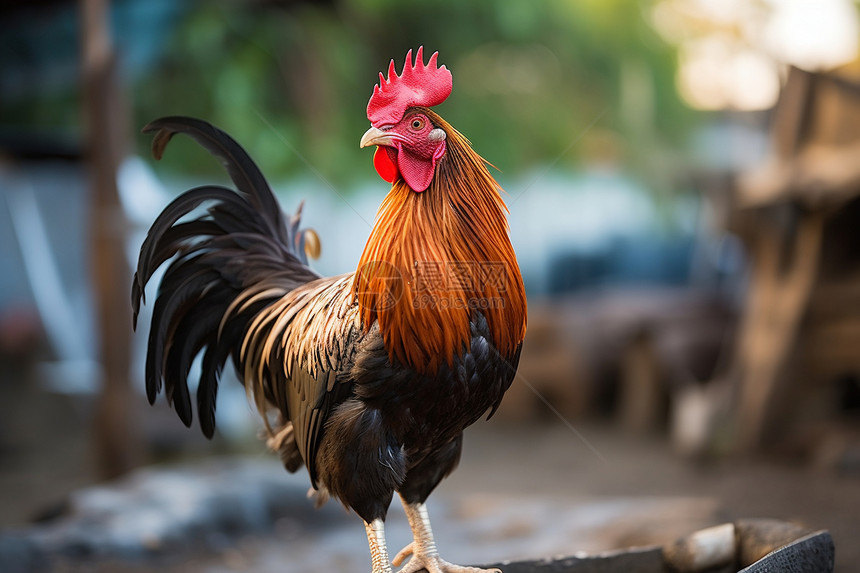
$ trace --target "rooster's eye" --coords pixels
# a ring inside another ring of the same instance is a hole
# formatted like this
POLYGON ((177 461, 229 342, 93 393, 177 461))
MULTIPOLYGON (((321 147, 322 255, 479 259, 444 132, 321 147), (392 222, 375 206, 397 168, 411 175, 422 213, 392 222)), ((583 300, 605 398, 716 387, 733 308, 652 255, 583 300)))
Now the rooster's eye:
POLYGON ((421 118, 415 117, 417 118, 412 119, 411 124, 410 124, 412 129, 416 131, 420 131, 424 126, 424 120, 421 118))

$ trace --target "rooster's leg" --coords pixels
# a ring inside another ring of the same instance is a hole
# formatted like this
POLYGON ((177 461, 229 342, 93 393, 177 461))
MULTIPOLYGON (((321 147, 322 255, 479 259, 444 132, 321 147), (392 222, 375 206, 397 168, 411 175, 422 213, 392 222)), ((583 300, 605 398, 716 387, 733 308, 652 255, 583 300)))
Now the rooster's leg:
POLYGON ((425 503, 415 503, 411 504, 403 500, 404 507, 413 535, 413 542, 408 545, 397 554, 391 563, 398 567, 406 557, 411 556, 409 562, 397 573, 413 573, 425 569, 430 573, 486 573, 493 572, 502 573, 497 569, 484 569, 454 565, 443 560, 439 557, 432 531, 427 509, 425 503))
POLYGON ((383 520, 378 518, 370 522, 365 524, 371 555, 372 569, 372 573, 392 573, 392 568, 389 560, 385 537, 384 524, 383 520))

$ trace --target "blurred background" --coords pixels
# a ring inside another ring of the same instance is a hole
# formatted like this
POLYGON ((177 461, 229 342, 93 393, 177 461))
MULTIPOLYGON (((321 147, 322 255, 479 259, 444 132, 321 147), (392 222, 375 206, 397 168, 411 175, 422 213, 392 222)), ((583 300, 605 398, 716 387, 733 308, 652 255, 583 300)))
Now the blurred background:
POLYGON ((303 497, 308 478, 283 474, 256 438, 258 424, 239 383, 224 382, 218 402, 218 430, 212 442, 185 428, 162 400, 150 408, 142 391, 148 311, 133 334, 129 294, 133 264, 148 226, 172 197, 196 184, 227 181, 219 163, 189 141, 177 140, 157 165, 140 130, 150 120, 172 113, 206 118, 233 135, 257 161, 289 213, 304 200, 304 224, 319 233, 323 252, 313 266, 325 275, 353 271, 386 188, 357 142, 368 125, 365 108, 378 72, 421 44, 453 71, 455 92, 438 110, 497 169, 510 211, 511 233, 529 296, 529 327, 518 378, 494 420, 468 431, 462 468, 438 490, 440 544, 449 559, 474 562, 663 543, 701 527, 741 517, 772 517, 834 532, 838 571, 859 570, 860 436, 860 6, 850 0, 550 0, 539 2, 348 0, 91 0, 2 0, 0 4, 0 528, 0 556, 21 564, 51 546, 60 570, 309 571, 316 564, 366 569, 367 547, 357 519, 331 506, 316 515, 303 497), (188 537, 147 511, 146 487, 171 491, 161 516, 198 506, 236 505, 214 535, 194 516, 188 537), (50 527, 77 511, 95 507, 88 534, 50 527), (99 484, 119 478, 128 495, 99 498, 99 484), (222 490, 234 480, 247 480, 262 498, 222 490), (200 493, 208 486, 231 501, 200 493))

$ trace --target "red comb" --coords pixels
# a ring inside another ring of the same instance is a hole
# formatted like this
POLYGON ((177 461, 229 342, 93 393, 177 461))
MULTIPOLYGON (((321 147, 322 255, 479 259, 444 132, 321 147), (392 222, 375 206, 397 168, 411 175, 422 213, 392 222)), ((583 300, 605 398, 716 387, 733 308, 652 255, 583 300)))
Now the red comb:
POLYGON ((438 52, 434 52, 426 66, 423 62, 423 46, 418 48, 414 65, 412 61, 412 49, 408 51, 401 75, 397 76, 394 60, 390 62, 387 79, 380 72, 380 82, 375 87, 367 107, 367 116, 373 126, 377 128, 399 122, 407 108, 414 106, 432 107, 441 103, 449 96, 452 90, 452 74, 444 65, 437 68, 438 52))

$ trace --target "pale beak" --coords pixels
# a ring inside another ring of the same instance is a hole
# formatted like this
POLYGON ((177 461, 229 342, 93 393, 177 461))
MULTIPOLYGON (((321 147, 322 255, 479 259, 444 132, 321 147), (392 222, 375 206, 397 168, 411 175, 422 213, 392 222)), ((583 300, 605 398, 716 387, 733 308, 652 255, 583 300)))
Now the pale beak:
POLYGON ((373 145, 378 145, 389 146, 393 145, 393 138, 385 132, 375 127, 371 127, 363 135, 360 142, 360 148, 367 147, 373 145))

